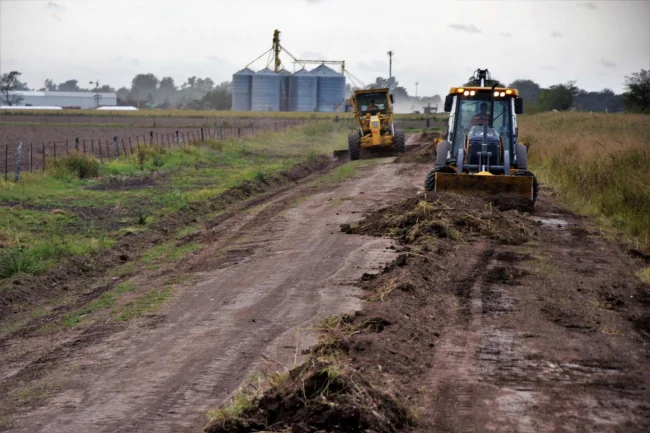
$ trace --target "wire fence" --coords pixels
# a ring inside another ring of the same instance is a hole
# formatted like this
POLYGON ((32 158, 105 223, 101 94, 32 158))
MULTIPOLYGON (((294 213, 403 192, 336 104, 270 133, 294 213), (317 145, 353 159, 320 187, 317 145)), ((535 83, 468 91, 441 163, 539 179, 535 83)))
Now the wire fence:
POLYGON ((121 157, 135 155, 138 151, 140 146, 153 146, 170 149, 190 145, 195 145, 208 141, 221 141, 236 138, 247 137, 264 133, 281 132, 304 123, 304 120, 290 120, 283 122, 279 122, 269 125, 254 125, 246 127, 229 127, 217 126, 170 132, 161 132, 150 130, 148 134, 129 136, 113 136, 109 138, 75 138, 66 140, 34 142, 19 142, 13 145, 5 144, 3 150, 0 146, 1 153, 0 174, 6 182, 12 176, 17 182, 20 172, 44 172, 49 163, 65 157, 75 152, 94 157, 102 162, 109 162, 121 157))

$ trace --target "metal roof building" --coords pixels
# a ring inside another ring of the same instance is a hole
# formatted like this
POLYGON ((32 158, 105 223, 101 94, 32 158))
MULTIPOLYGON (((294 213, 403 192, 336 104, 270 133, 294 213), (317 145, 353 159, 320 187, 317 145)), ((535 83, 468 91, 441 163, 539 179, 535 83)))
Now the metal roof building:
POLYGON ((99 106, 117 106, 117 98, 115 93, 74 92, 44 91, 14 91, 12 94, 23 96, 23 100, 16 106, 52 106, 81 108, 82 109, 95 108, 99 106))

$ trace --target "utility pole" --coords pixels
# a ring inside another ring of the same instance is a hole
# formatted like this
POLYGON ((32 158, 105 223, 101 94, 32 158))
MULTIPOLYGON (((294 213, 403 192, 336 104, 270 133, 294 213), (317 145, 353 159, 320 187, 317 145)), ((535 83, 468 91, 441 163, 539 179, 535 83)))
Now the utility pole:
POLYGON ((388 51, 389 59, 389 92, 393 91, 392 90, 392 57, 394 53, 393 51, 388 51))
POLYGON ((418 84, 420 83, 416 82, 415 84, 416 86, 415 96, 417 99, 418 95, 418 84))

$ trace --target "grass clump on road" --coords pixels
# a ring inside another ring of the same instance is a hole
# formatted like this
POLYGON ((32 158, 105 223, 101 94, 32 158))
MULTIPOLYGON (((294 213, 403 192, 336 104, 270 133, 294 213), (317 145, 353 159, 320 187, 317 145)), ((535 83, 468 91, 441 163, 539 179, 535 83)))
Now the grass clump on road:
POLYGON ((647 143, 650 132, 650 118, 646 115, 586 113, 547 113, 533 116, 522 116, 519 124, 523 139, 531 142, 530 166, 542 183, 553 187, 564 203, 575 211, 597 217, 607 225, 626 233, 635 242, 646 248, 650 246, 650 172, 650 148, 647 143))

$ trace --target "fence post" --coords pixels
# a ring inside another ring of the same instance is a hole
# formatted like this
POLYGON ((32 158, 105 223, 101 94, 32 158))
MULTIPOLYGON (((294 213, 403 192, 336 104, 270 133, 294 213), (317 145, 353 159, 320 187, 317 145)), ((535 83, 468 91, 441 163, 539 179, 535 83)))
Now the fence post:
POLYGON ((133 151, 132 142, 130 137, 128 137, 129 143, 131 154, 132 155, 133 155, 133 151))
POLYGON ((75 149, 78 153, 79 149, 79 138, 77 138, 79 137, 75 138, 75 149))
POLYGON ((109 161, 111 160, 110 149, 109 142, 107 138, 105 142, 107 151, 107 157, 109 161))
POLYGON ((101 144, 101 140, 98 140, 98 146, 100 159, 100 163, 103 163, 103 157, 101 144))
POLYGON ((119 159, 120 155, 119 148, 119 141, 117 136, 114 136, 113 140, 115 149, 116 159, 119 159))
POLYGON ((54 161, 56 161, 56 142, 53 142, 54 156, 54 161))
POLYGON ((69 140, 66 140, 66 156, 70 155, 69 154, 69 140))
POLYGON ((150 144, 153 145, 153 133, 155 132, 151 131, 150 132, 150 144))
POLYGON ((8 145, 5 145, 5 181, 9 180, 8 179, 8 145))
POLYGON ((123 151, 124 158, 125 157, 128 155, 125 145, 124 138, 121 139, 123 151))
POLYGON ((17 158, 15 175, 14 179, 14 183, 18 182, 21 168, 21 164, 22 148, 23 144, 24 143, 20 142, 17 151, 17 158))
POLYGON ((30 168, 30 172, 33 172, 33 145, 30 141, 30 147, 29 156, 30 162, 29 164, 30 168))
POLYGON ((86 146, 85 139, 83 139, 83 152, 85 156, 86 154, 86 146))
POLYGON ((239 126, 238 131, 238 137, 241 137, 241 129, 239 126))
POLYGON ((44 173, 45 169, 46 158, 45 149, 45 144, 43 141, 42 148, 43 153, 42 162, 42 170, 44 173))
POLYGON ((201 142, 202 142, 206 141, 204 139, 204 129, 202 126, 200 129, 200 134, 201 142))
POLYGON ((178 146, 179 142, 179 131, 177 130, 175 131, 176 137, 176 143, 178 146))

